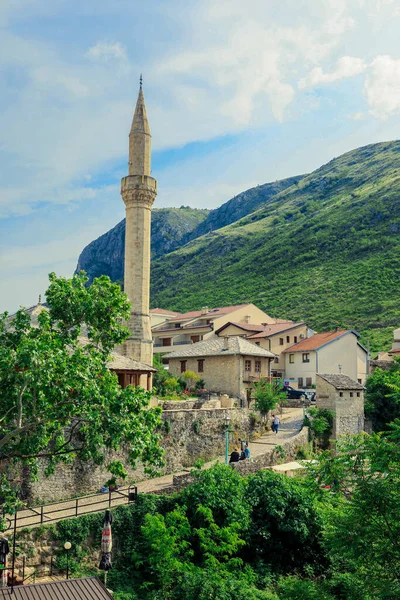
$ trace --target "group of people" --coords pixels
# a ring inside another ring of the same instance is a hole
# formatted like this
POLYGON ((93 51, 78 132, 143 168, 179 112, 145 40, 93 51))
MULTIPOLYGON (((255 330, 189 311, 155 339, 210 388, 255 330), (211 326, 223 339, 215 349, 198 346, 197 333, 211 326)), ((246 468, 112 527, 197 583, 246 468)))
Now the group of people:
POLYGON ((243 442, 241 445, 241 449, 240 453, 238 448, 235 448, 233 452, 231 453, 229 463, 239 462, 241 460, 249 459, 250 457, 250 450, 248 444, 248 442, 243 442))
MULTIPOLYGON (((229 463, 238 462, 242 460, 249 459, 250 457, 250 450, 247 442, 241 442, 241 451, 237 448, 231 453, 229 463)), ((271 430, 277 435, 278 433, 280 421, 279 417, 273 413, 272 418, 271 430)))

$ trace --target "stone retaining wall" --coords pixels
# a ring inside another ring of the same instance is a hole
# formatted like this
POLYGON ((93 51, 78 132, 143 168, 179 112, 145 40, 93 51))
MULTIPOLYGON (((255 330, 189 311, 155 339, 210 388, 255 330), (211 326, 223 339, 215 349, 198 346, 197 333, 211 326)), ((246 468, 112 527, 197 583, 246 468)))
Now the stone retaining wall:
MULTIPOLYGON (((170 403, 174 405, 174 410, 166 410, 162 412, 161 444, 165 451, 165 467, 162 474, 177 472, 193 465, 196 459, 211 460, 225 452, 225 432, 227 416, 233 428, 233 440, 248 439, 261 428, 250 415, 251 411, 247 409, 226 408, 185 410, 180 407, 181 403, 170 403)), ((40 463, 39 481, 28 483, 26 477, 23 482, 27 497, 34 505, 72 497, 98 491, 110 476, 104 467, 78 461, 68 464, 60 464, 53 476, 47 478, 44 474, 45 462, 40 463)), ((126 484, 148 479, 140 462, 135 470, 127 465, 128 477, 126 484)), ((126 463, 126 452, 110 453, 107 457, 107 461, 119 459, 126 463)))
MULTIPOLYGON (((263 454, 251 459, 237 462, 229 465, 243 476, 257 472, 267 467, 287 462, 294 460, 297 456, 298 449, 308 443, 309 439, 309 431, 308 427, 304 427, 300 432, 282 444, 274 447, 270 449, 263 454)), ((189 485, 194 481, 194 476, 189 473, 182 475, 177 475, 173 477, 173 486, 167 490, 162 493, 169 493, 176 492, 189 485)))

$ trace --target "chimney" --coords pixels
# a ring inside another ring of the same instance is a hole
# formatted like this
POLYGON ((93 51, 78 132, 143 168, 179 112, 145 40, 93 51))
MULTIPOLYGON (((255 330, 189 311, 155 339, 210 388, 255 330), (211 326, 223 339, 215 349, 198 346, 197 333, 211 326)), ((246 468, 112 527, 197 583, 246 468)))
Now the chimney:
POLYGON ((202 315, 206 315, 208 313, 209 309, 206 305, 205 307, 202 307, 201 312, 202 315))
POLYGON ((223 350, 229 350, 229 341, 228 336, 225 336, 224 339, 224 343, 223 350))

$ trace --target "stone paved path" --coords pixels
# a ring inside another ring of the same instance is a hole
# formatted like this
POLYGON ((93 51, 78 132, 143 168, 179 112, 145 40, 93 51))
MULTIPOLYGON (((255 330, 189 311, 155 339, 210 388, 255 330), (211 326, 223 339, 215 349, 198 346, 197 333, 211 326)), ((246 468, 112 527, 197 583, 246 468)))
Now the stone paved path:
MULTIPOLYGON (((123 486, 118 492, 114 492, 110 495, 98 493, 92 495, 50 504, 43 507, 43 516, 41 508, 27 509, 17 512, 17 528, 32 527, 53 522, 64 519, 94 512, 101 512, 110 507, 110 508, 127 503, 128 486, 123 486)), ((265 453, 271 448, 281 444, 297 434, 301 427, 303 419, 303 409, 291 409, 287 408, 283 410, 278 436, 269 432, 250 444, 251 457, 255 457, 265 453)), ((138 493, 150 493, 161 492, 172 485, 174 474, 168 474, 160 477, 137 483, 138 493)), ((225 457, 221 456, 205 464, 203 468, 208 468, 216 462, 224 463, 225 457)), ((174 475, 182 475, 191 471, 188 469, 174 475)))

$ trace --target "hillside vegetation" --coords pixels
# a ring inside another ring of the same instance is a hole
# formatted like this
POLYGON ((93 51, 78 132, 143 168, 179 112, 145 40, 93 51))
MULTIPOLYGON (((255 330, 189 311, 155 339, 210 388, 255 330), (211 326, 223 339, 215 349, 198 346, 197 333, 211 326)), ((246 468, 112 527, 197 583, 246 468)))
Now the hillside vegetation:
POLYGON ((271 198, 299 181, 305 175, 301 175, 257 186, 239 194, 216 209, 210 211, 208 215, 195 229, 184 236, 181 241, 184 243, 197 238, 207 233, 224 227, 248 215, 267 203, 271 198))
POLYGON ((365 146, 336 158, 280 193, 269 198, 260 209, 228 226, 200 237, 168 255, 154 261, 152 268, 152 305, 181 310, 251 301, 273 316, 307 320, 312 328, 323 330, 336 326, 354 328, 362 332, 364 341, 370 341, 373 350, 389 344, 393 328, 399 326, 400 312, 398 297, 400 266, 400 141, 365 146))
MULTIPOLYGON (((114 281, 123 280, 124 268, 125 226, 125 218, 106 233, 86 246, 79 257, 76 272, 83 270, 88 274, 90 283, 96 276, 107 275, 114 281)), ((151 246, 152 258, 157 257, 169 252, 179 246, 184 235, 189 233, 208 216, 209 210, 186 207, 172 208, 153 209, 152 215, 151 238, 151 246)))

